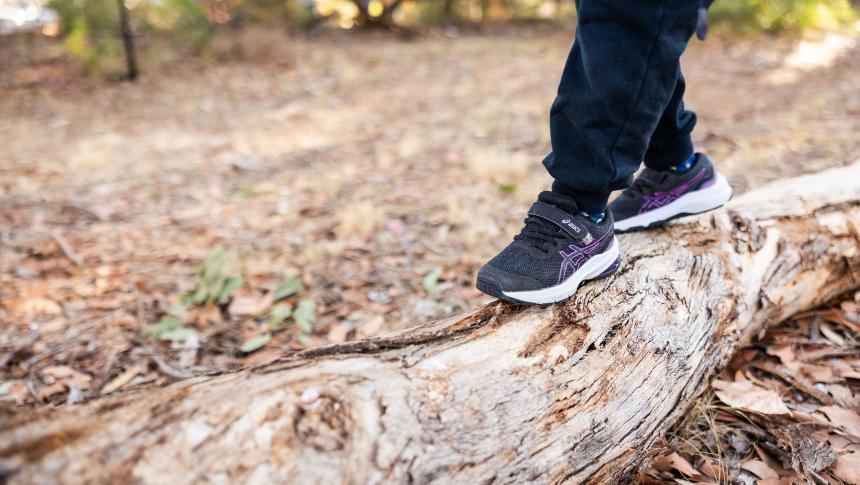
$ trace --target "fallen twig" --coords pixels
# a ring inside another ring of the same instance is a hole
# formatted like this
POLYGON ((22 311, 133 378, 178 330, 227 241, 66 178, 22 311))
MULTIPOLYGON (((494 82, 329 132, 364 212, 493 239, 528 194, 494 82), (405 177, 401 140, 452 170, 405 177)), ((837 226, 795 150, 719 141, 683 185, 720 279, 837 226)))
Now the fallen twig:
POLYGON ((70 260, 77 266, 81 267, 84 263, 83 259, 76 253, 69 243, 64 237, 61 231, 59 229, 52 231, 52 238, 57 242, 66 257, 70 260))

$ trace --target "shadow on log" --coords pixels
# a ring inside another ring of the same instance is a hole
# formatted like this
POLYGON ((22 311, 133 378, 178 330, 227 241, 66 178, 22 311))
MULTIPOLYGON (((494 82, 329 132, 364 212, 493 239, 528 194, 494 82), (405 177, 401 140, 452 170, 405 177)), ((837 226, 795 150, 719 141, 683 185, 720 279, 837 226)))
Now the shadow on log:
POLYGON ((204 481, 222 483, 480 483, 501 482, 627 483, 646 462, 652 442, 679 420, 735 350, 766 327, 860 285, 860 162, 851 166, 769 184, 734 200, 723 210, 677 221, 661 229, 619 237, 623 255, 622 268, 614 277, 585 285, 569 303, 538 309, 495 302, 464 315, 423 325, 383 337, 308 350, 256 368, 223 375, 192 378, 164 388, 139 390, 70 407, 22 412, 0 424, 0 470, 14 483, 118 482, 181 483, 204 481))

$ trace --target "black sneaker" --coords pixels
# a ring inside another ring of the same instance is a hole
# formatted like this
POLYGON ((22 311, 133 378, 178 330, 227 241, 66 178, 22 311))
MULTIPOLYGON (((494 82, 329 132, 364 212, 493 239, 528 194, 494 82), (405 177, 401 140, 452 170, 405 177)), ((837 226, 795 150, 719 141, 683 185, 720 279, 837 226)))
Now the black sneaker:
POLYGON ((504 300, 521 303, 545 305, 565 300, 573 295, 583 281, 607 277, 619 268, 619 249, 614 236, 612 216, 608 212, 602 221, 595 223, 578 211, 573 200, 552 192, 543 192, 529 210, 523 229, 505 249, 480 269, 477 278, 477 288, 484 293, 504 300))
POLYGON ((652 227, 681 216, 701 213, 720 207, 732 197, 732 189, 725 177, 716 172, 711 162, 705 155, 697 153, 695 163, 690 170, 682 174, 645 168, 629 188, 608 206, 615 219, 615 232, 624 232, 652 227))

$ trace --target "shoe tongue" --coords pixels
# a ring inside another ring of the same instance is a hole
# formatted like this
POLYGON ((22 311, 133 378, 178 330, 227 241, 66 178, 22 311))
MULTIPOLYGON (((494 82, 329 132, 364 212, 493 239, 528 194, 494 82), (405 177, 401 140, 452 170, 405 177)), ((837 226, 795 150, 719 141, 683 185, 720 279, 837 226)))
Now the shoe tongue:
POLYGON ((550 191, 543 191, 538 195, 538 200, 555 206, 570 214, 577 214, 578 210, 576 202, 570 197, 550 191))

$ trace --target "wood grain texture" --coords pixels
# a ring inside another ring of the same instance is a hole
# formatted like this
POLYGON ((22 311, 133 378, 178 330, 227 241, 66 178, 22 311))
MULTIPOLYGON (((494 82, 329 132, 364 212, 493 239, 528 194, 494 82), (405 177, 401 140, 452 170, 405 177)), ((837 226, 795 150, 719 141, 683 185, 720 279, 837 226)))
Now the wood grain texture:
POLYGON ((220 483, 626 483, 646 461, 652 442, 678 421, 736 349, 768 326, 860 285, 860 162, 851 166, 770 184, 734 200, 725 209, 675 222, 661 229, 621 236, 622 268, 614 277, 585 285, 571 301, 543 309, 494 302, 464 315, 419 326, 392 335, 309 350, 257 368, 229 374, 189 379, 164 388, 141 390, 70 407, 22 412, 0 423, 0 469, 12 483, 52 483, 111 482, 182 483, 205 481, 220 483))

